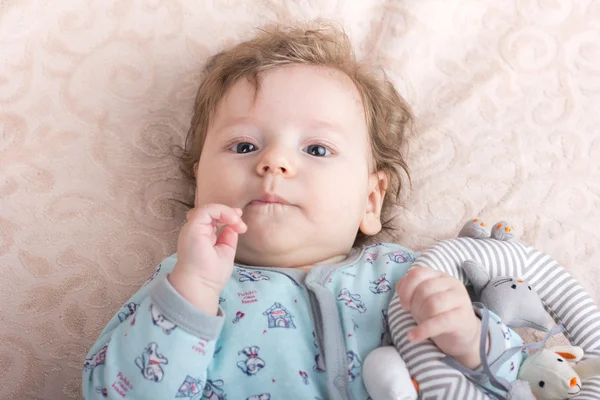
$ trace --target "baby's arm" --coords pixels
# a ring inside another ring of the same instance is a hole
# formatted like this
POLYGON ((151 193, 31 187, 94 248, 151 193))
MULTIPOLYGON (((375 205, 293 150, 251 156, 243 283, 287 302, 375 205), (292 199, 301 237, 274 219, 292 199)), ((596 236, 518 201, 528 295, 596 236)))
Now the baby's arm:
POLYGON ((158 399, 180 397, 198 397, 206 383, 206 370, 214 354, 216 341, 222 329, 224 317, 218 308, 219 295, 231 276, 238 234, 245 232, 247 227, 241 219, 242 211, 219 204, 209 204, 188 212, 186 224, 182 227, 178 240, 177 264, 173 267, 173 259, 160 270, 160 274, 148 285, 139 290, 127 303, 135 312, 124 320, 117 315, 111 320, 86 358, 83 376, 83 389, 85 398, 113 398, 158 399))
POLYGON ((470 369, 474 369, 480 366, 479 343, 481 332, 481 321, 473 310, 471 301, 465 286, 457 279, 445 273, 428 268, 421 267, 411 269, 398 283, 396 287, 402 308, 411 313, 418 325, 408 333, 408 339, 412 342, 416 342, 430 338, 443 352, 451 356, 461 364, 470 369))
POLYGON ((132 399, 173 398, 178 394, 192 396, 201 394, 206 381, 206 370, 214 355, 216 341, 223 325, 223 315, 211 315, 198 309, 182 297, 169 283, 166 275, 171 271, 174 260, 170 258, 164 261, 154 280, 139 290, 126 304, 125 311, 115 315, 88 354, 83 370, 83 394, 86 399, 125 398, 132 399))
MULTIPOLYGON (((396 288, 402 308, 411 313, 418 325, 408 332, 409 340, 415 342, 430 338, 440 349, 456 361, 453 366, 479 384, 484 390, 497 391, 491 384, 487 374, 482 367, 481 346, 485 346, 484 352, 488 366, 499 361, 507 347, 507 338, 510 338, 511 346, 520 346, 522 342, 519 336, 507 327, 491 311, 486 317, 486 328, 482 335, 482 317, 478 309, 474 309, 465 287, 459 280, 445 273, 424 267, 418 267, 410 270, 398 283, 396 288)), ((522 358, 520 351, 507 361, 514 363, 514 370, 502 371, 501 378, 509 382, 515 379, 522 358)))

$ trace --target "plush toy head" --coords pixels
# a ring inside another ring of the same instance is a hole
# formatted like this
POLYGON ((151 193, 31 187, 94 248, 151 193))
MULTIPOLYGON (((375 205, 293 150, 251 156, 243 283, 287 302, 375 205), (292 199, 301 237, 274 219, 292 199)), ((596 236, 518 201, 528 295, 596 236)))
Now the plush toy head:
POLYGON ((532 287, 522 280, 504 276, 491 278, 481 264, 472 260, 468 260, 463 263, 462 267, 473 286, 476 295, 483 304, 490 310, 500 317, 505 324, 513 328, 529 327, 547 332, 555 323, 546 312, 538 295, 532 287))
POLYGON ((543 349, 528 357, 523 363, 519 371, 518 379, 528 382, 536 398, 540 400, 556 400, 567 399, 576 396, 581 391, 582 381, 600 373, 600 359, 594 359, 587 360, 573 366, 567 361, 578 362, 583 356, 583 350, 576 346, 559 346, 548 349, 543 349))

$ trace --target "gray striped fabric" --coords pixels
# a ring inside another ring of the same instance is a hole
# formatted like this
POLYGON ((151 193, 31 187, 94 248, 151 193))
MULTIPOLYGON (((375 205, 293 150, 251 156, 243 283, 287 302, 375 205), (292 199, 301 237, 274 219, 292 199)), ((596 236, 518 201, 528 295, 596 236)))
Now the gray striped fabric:
MULTIPOLYGON (((600 311, 595 303, 582 287, 561 265, 548 255, 538 250, 515 241, 502 241, 494 239, 474 239, 465 237, 442 241, 420 255, 411 267, 424 266, 445 272, 467 283, 468 281, 461 267, 462 263, 467 260, 476 260, 489 269, 490 276, 511 276, 520 278, 528 282, 539 294, 548 311, 557 323, 563 323, 565 327, 565 335, 571 343, 584 349, 586 358, 600 357, 600 311)), ((389 307, 388 315, 390 328, 394 343, 407 365, 412 377, 418 381, 422 392, 422 399, 448 399, 452 400, 489 399, 472 383, 457 371, 440 361, 445 355, 430 341, 414 344, 407 342, 406 333, 417 324, 410 314, 401 308, 398 296, 395 295, 389 307)), ((600 376, 584 381, 582 392, 573 399, 580 400, 600 399, 600 376)))

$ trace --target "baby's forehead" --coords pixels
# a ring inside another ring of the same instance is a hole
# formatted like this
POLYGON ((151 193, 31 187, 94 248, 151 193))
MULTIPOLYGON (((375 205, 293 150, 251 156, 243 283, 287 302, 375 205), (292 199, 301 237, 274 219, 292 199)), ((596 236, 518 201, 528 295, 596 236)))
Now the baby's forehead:
POLYGON ((259 74, 257 82, 244 78, 237 81, 224 95, 212 116, 215 125, 243 122, 249 119, 266 119, 283 123, 287 122, 304 121, 321 128, 340 128, 344 130, 360 128, 366 128, 365 114, 359 91, 351 79, 343 72, 330 68, 302 65, 290 65, 276 68, 259 74))

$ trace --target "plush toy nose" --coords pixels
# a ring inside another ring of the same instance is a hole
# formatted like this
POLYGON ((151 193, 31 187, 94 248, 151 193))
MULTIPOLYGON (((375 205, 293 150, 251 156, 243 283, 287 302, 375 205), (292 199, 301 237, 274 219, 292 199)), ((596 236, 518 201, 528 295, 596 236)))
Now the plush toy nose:
POLYGON ((570 380, 570 387, 573 387, 577 385, 577 379, 578 378, 574 377, 570 380))

